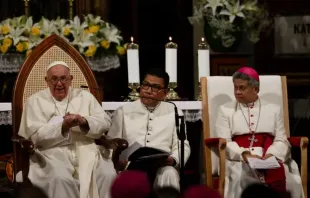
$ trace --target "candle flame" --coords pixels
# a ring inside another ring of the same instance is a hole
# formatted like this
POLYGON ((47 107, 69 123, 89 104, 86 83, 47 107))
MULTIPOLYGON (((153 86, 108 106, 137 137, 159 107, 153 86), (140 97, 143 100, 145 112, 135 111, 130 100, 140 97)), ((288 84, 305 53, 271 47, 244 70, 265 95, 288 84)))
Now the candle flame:
POLYGON ((131 42, 133 42, 133 37, 131 37, 131 42))
POLYGON ((203 38, 202 36, 201 41, 204 42, 204 37, 203 38))
POLYGON ((172 41, 172 37, 169 37, 169 41, 172 41))

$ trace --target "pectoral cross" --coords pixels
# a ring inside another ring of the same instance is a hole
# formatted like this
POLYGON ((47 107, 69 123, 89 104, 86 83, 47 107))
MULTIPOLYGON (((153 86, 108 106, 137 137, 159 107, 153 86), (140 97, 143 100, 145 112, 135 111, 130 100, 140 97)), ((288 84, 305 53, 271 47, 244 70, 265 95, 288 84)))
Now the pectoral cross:
POLYGON ((253 143, 258 141, 259 140, 255 139, 255 134, 252 134, 252 137, 247 139, 250 141, 250 145, 249 148, 252 148, 253 147, 253 143))

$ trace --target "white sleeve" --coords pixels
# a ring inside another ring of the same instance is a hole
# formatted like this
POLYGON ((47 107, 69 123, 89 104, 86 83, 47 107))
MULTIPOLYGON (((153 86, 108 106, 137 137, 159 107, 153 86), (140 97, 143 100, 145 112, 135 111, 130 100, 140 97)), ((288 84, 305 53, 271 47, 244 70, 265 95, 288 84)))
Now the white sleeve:
POLYGON ((273 142, 273 143, 268 149, 266 153, 267 154, 271 154, 283 162, 285 162, 287 158, 288 159, 290 152, 290 145, 287 139, 286 132, 284 126, 283 115, 281 112, 280 108, 276 110, 275 117, 275 136, 273 142))
POLYGON ((110 129, 108 133, 108 136, 112 138, 124 138, 123 135, 123 126, 124 122, 123 113, 123 108, 121 107, 116 110, 115 111, 113 115, 111 128, 110 129))
POLYGON ((69 136, 65 137, 61 134, 62 126, 62 121, 52 123, 48 123, 48 120, 44 116, 43 109, 38 105, 38 101, 35 97, 31 97, 26 103, 22 115, 20 126, 19 135, 27 139, 31 139, 36 146, 43 148, 48 148, 63 142, 68 141, 69 136))
POLYGON ((243 160, 242 155, 243 152, 247 150, 246 149, 242 147, 238 147, 240 146, 234 141, 232 141, 232 134, 231 130, 228 116, 225 113, 224 106, 219 107, 219 111, 216 120, 216 137, 226 139, 227 143, 226 148, 226 156, 228 160, 242 161, 243 160))
POLYGON ((91 100, 89 108, 90 114, 89 116, 84 116, 84 117, 87 121, 90 129, 86 135, 86 136, 94 139, 98 139, 99 138, 107 132, 111 126, 111 120, 110 118, 104 110, 103 108, 98 102, 94 96, 89 93, 91 100))

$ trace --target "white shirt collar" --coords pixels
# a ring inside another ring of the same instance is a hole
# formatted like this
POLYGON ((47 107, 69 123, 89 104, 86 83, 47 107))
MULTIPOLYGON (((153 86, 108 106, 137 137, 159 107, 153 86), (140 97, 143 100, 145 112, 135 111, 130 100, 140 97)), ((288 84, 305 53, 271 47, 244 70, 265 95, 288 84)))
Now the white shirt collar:
POLYGON ((150 112, 153 112, 161 103, 160 101, 156 106, 152 107, 148 107, 141 102, 141 99, 140 102, 143 106, 144 107, 150 112))

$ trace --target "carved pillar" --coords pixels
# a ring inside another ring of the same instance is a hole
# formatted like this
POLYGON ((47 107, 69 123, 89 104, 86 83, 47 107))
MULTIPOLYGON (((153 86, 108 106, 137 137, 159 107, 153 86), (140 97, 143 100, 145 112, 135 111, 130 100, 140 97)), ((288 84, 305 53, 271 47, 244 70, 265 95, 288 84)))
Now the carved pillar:
POLYGON ((69 2, 69 19, 72 20, 73 18, 73 1, 75 0, 68 0, 69 2))
POLYGON ((31 0, 24 0, 25 12, 25 16, 28 17, 29 15, 29 1, 31 0))

